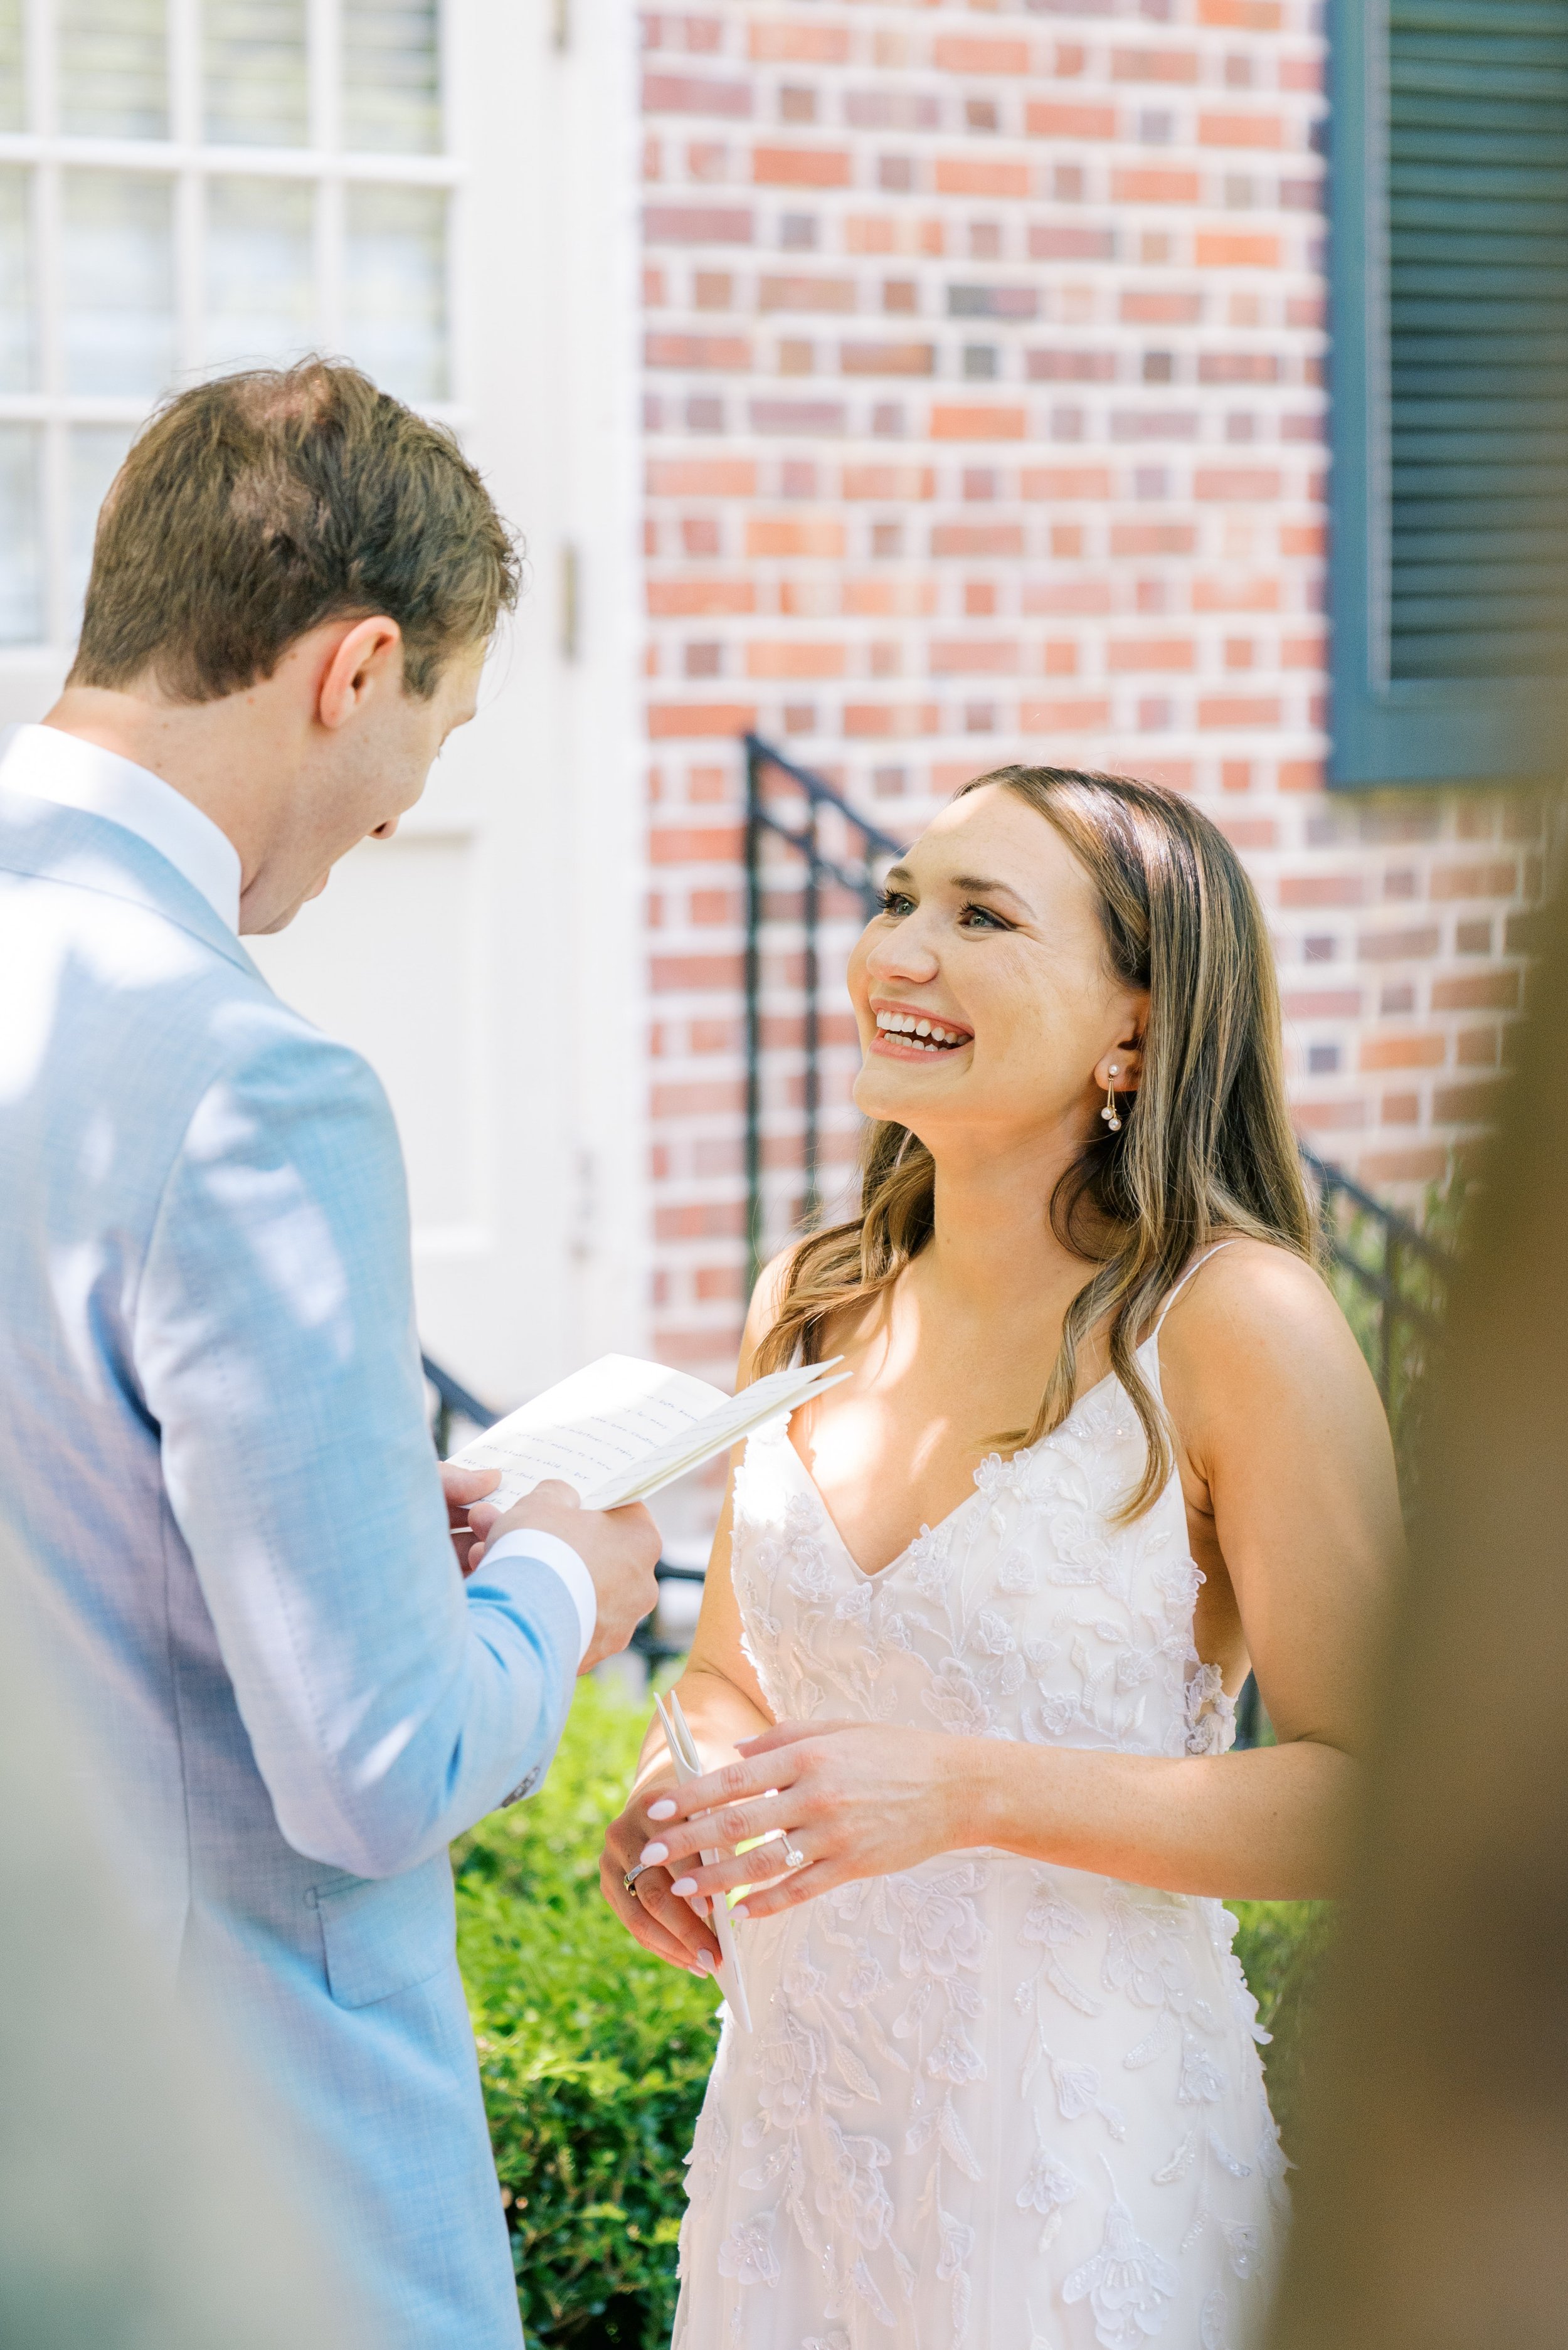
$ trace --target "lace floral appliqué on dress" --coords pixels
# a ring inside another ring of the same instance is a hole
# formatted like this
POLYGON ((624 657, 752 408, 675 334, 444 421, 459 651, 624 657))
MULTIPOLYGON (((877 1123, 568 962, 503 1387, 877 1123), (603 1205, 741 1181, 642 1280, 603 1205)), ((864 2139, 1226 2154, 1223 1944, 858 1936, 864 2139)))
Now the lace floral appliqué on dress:
MULTIPOLYGON (((948 1853, 909 1872, 855 1884, 743 1930, 754 2034, 726 2025, 690 2163, 675 2350, 1230 2350, 1256 2328, 1283 2209, 1285 2167, 1262 2085, 1255 2009, 1230 1946, 1234 1923, 1223 1907, 991 1851, 948 1853)), ((925 1731, 1175 1757, 1224 1752, 1235 1725, 1217 1669, 1199 1660, 1192 1634, 1200 1575, 1189 1557, 1179 1484, 1128 1526, 1114 1512, 1142 1470, 1143 1437, 1124 1391, 1107 1379, 1034 1448, 981 1464, 971 1497, 874 1578, 850 1559, 782 1423, 752 1438, 736 1486, 732 1569, 747 1652, 776 1715, 898 1722, 925 1731)), ((1142 1353, 1146 1376, 1158 1382, 1158 1346, 1142 1353)))

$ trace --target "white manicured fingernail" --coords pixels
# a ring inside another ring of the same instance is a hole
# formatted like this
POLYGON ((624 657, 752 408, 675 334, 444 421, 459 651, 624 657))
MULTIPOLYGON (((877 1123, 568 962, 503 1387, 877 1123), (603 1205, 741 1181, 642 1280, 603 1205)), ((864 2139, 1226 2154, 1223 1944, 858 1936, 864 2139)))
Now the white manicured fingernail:
POLYGON ((750 1913, 745 1904, 739 1904, 732 1907, 730 1912, 732 1919, 745 1920, 749 1918, 750 1913))
POLYGON ((677 1807, 674 1802, 668 1798, 663 1798, 650 1805, 649 1809, 649 1818, 653 1821, 667 1821, 675 1815, 677 1807))
MULTIPOLYGON (((684 1897, 693 1894, 698 1890, 695 1877, 689 1876, 684 1876, 672 1884, 671 1890, 676 1896, 684 1897)), ((659 1848, 661 1857, 663 1848, 659 1848)))
POLYGON ((649 1866, 663 1863, 668 1857, 668 1846, 661 1842, 650 1842, 643 1849, 639 1856, 639 1866, 649 1866))
POLYGON ((714 1962, 706 1950, 699 1952, 697 1960, 697 1971, 705 1976, 711 1973, 714 1962))

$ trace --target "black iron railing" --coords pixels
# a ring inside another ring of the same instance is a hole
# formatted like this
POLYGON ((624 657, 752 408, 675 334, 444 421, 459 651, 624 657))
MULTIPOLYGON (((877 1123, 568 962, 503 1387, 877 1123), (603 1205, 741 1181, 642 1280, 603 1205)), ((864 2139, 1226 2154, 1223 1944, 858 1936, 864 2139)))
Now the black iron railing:
POLYGON ((1300 1152, 1317 1198, 1324 1253, 1341 1303, 1372 1367, 1401 1453, 1409 1453, 1411 1408, 1429 1349, 1438 1335, 1455 1257, 1452 1251, 1303 1144, 1300 1152))
POLYGON ((439 1458, 445 1459, 452 1450, 452 1435, 455 1421, 470 1422, 477 1434, 491 1426, 502 1415, 487 1407, 428 1355, 421 1355, 424 1378, 435 1396, 431 1413, 431 1434, 439 1458))
MULTIPOLYGON (((858 1065, 852 1024, 840 1015, 823 1016, 821 995, 825 931, 845 932, 844 948, 880 902, 880 868, 901 854, 903 845, 860 816, 831 785, 753 734, 744 738, 747 776, 745 978, 747 1231, 750 1287, 771 1252, 790 1232, 813 1223, 820 1211, 826 1106, 831 1139, 853 1137, 846 1082, 840 1101, 824 1104, 825 1066, 834 1064, 836 1044, 848 1048, 840 1068, 858 1065), (799 941, 779 954, 767 951, 783 925, 799 941), (794 1193, 788 1136, 799 1132, 798 1194, 794 1193)), ((836 986, 842 959, 828 954, 836 986)))

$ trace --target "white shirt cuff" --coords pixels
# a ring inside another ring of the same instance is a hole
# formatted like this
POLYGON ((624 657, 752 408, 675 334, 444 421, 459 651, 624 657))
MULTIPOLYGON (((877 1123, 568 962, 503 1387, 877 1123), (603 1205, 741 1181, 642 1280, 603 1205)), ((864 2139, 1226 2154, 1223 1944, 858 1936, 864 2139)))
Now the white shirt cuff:
POLYGON ((482 1574, 508 1559, 530 1559, 553 1570, 565 1584, 576 1609, 580 1629, 579 1665, 589 1648, 596 1627, 597 1608, 597 1591, 587 1569, 577 1553, 564 1540, 546 1532, 521 1529, 505 1534, 486 1551, 481 1565, 482 1574))

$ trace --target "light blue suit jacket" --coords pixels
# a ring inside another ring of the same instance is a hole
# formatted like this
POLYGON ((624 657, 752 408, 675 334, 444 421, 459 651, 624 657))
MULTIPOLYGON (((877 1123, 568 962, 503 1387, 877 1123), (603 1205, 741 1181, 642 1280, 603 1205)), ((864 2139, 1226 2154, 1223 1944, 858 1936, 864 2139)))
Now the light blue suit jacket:
POLYGON ((370 1069, 281 1004, 203 897, 154 849, 118 825, 0 788, 0 1504, 32 1562, 37 1619, 67 1686, 78 1694, 119 1797, 138 1882, 169 1964, 213 1999, 283 2110, 305 2179, 370 2302, 384 2350, 516 2350, 522 2330, 455 1951, 448 1839, 540 1778, 559 1734, 577 1665, 580 1628, 567 1586, 547 1565, 514 1558, 463 1586, 455 1572, 430 1437, 413 1324, 404 1177, 391 1113, 370 1069))

